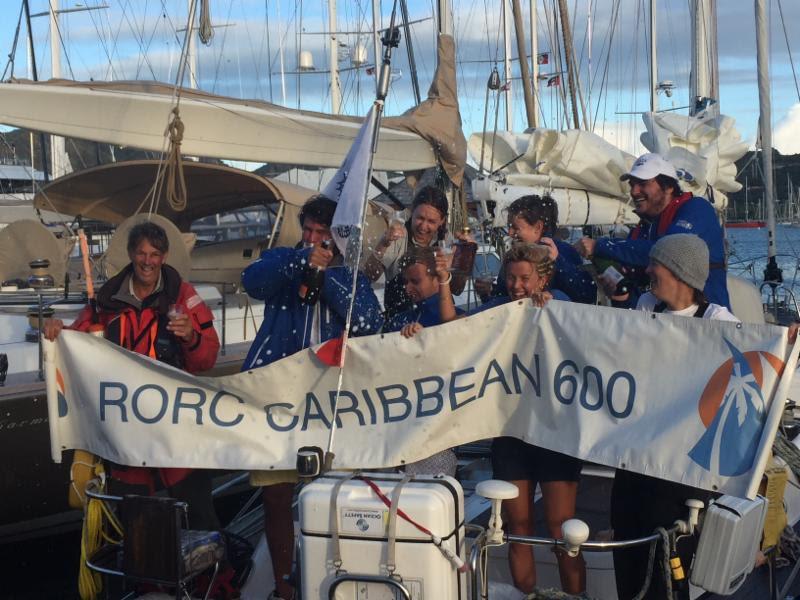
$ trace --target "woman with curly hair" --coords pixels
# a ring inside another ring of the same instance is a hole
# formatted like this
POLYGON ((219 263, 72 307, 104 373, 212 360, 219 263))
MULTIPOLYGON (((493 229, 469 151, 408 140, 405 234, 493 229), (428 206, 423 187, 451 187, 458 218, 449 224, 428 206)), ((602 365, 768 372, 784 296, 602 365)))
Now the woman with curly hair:
MULTIPOLYGON (((512 437, 495 438, 492 447, 493 477, 514 483, 520 491, 518 498, 503 502, 509 534, 534 536, 534 496, 537 484, 541 487, 545 520, 549 534, 557 539, 562 537, 561 524, 575 515, 578 482, 582 464, 578 459, 533 445, 512 437)), ((536 306, 542 306, 551 299, 570 301, 564 292, 549 286, 555 272, 549 246, 517 243, 505 254, 503 265, 504 283, 509 295, 498 296, 470 312, 466 316, 493 308, 509 302, 530 298, 536 306)), ((525 593, 532 593, 536 584, 536 570, 531 546, 511 543, 509 549, 509 563, 514 585, 525 593)), ((556 552, 563 591, 573 594, 583 593, 585 589, 585 564, 581 555, 573 558, 562 552, 556 552)), ((448 292, 441 295, 442 322, 447 322, 459 318, 448 292)), ((415 323, 403 327, 404 334, 412 335, 423 328, 421 324, 415 323)))

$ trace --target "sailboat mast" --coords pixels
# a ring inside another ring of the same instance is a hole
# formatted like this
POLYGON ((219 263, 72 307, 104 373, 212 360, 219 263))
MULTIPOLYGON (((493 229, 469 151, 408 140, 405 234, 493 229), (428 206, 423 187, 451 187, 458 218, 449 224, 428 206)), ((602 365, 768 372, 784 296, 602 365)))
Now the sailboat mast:
POLYGON ((539 105, 540 101, 539 94, 539 84, 538 80, 539 74, 539 68, 538 63, 539 59, 538 44, 538 31, 537 22, 538 0, 530 0, 531 59, 532 63, 532 67, 531 84, 533 100, 533 118, 532 127, 539 128, 539 105))
POLYGON ((380 36, 379 32, 381 23, 380 4, 380 0, 372 0, 372 30, 374 61, 374 74, 376 89, 379 84, 380 70, 379 65, 379 61, 381 54, 381 49, 380 36))
POLYGON ((718 115, 717 47, 715 16, 716 16, 716 5, 715 0, 691 0, 693 18, 692 25, 693 40, 692 49, 692 69, 690 82, 691 92, 690 116, 705 111, 713 115, 718 115))
MULTIPOLYGON (((525 36, 519 0, 511 0, 515 30, 518 55, 522 83, 523 95, 527 119, 527 127, 536 127, 536 122, 535 110, 531 90, 531 81, 529 68, 526 56, 525 36)), ((532 58, 535 62, 537 56, 533 55, 532 58)))
MULTIPOLYGON (((196 39, 194 33, 195 28, 194 17, 189 26, 189 36, 187 56, 189 73, 189 87, 193 89, 198 89, 198 84, 197 76, 198 68, 197 50, 196 39)), ((193 9, 193 0, 188 0, 188 10, 191 16, 193 9)))
POLYGON ((438 0, 438 8, 437 12, 438 20, 438 33, 453 36, 452 9, 450 0, 438 0))
POLYGON ((654 113, 658 111, 658 105, 657 88, 658 84, 657 67, 657 42, 656 15, 656 0, 650 0, 650 111, 654 113))
MULTIPOLYGON (((28 63, 29 71, 33 81, 38 81, 38 73, 33 42, 33 35, 31 21, 30 9, 28 0, 23 1, 28 36, 27 39, 28 63)), ((39 133, 39 139, 42 169, 44 177, 44 183, 48 183, 50 179, 46 157, 45 138, 44 133, 39 133)), ((34 148, 33 133, 31 133, 30 138, 31 174, 33 182, 34 180, 34 148)))
POLYGON ((331 108, 331 112, 335 115, 341 113, 341 92, 339 84, 338 49, 337 26, 337 12, 336 0, 328 0, 328 7, 329 51, 330 88, 331 108))
MULTIPOLYGON (((62 77, 61 68, 61 37, 59 29, 59 0, 50 0, 50 10, 49 14, 50 30, 51 54, 51 78, 57 79, 62 77)), ((51 171, 53 178, 57 178, 66 174, 68 171, 66 163, 66 152, 65 139, 60 136, 50 135, 51 151, 51 171)))
POLYGON ((569 17, 566 0, 558 0, 564 51, 564 55, 568 78, 569 91, 573 120, 574 128, 579 129, 580 124, 577 101, 575 80, 572 56, 572 37, 569 17))
POLYGON ((766 0, 755 0, 755 13, 757 52, 757 66, 760 116, 759 121, 759 131, 764 182, 764 194, 768 235, 768 260, 764 275, 766 281, 782 281, 782 273, 776 263, 775 226, 772 153, 770 81, 769 74, 769 28, 766 0))
POLYGON ((512 80, 511 59, 511 39, 510 22, 508 14, 508 0, 502 0, 502 17, 504 48, 504 77, 507 88, 504 92, 505 96, 506 116, 506 129, 513 132, 513 95, 510 86, 512 80))

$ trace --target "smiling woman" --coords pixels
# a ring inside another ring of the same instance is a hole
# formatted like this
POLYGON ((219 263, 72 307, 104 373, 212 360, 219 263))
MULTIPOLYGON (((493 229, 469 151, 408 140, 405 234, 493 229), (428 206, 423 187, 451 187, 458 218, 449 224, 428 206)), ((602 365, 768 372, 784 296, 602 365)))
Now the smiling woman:
POLYGON ((426 186, 414 198, 411 217, 405 224, 392 222, 365 263, 364 272, 371 281, 376 281, 384 274, 386 278, 386 290, 384 298, 384 305, 388 317, 411 307, 411 301, 403 287, 401 258, 412 248, 431 248, 440 240, 444 239, 447 232, 446 225, 448 213, 447 199, 441 190, 433 186, 426 186))

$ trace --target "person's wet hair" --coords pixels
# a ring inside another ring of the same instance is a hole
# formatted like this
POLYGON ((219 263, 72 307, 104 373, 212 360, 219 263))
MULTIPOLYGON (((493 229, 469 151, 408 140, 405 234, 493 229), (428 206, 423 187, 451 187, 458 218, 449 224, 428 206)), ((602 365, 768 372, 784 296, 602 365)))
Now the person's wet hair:
POLYGON ((436 267, 435 254, 433 249, 429 247, 412 247, 400 258, 400 269, 402 273, 409 267, 415 264, 421 264, 426 268, 426 272, 432 276, 436 275, 436 267))
POLYGON ((548 236, 552 236, 557 229, 558 223, 558 207, 556 201, 550 196, 527 195, 519 198, 512 202, 505 210, 507 214, 507 218, 509 222, 518 217, 521 218, 530 225, 535 225, 538 221, 542 221, 543 225, 543 233, 548 236))
POLYGON ((554 262, 550 257, 550 251, 548 247, 543 245, 538 244, 516 243, 505 254, 503 262, 506 267, 511 263, 518 262, 527 262, 531 263, 539 276, 548 279, 554 274, 554 262))
POLYGON ((318 194, 309 199, 303 206, 300 211, 298 216, 301 227, 304 223, 304 219, 309 218, 317 223, 327 227, 331 226, 334 215, 337 205, 333 200, 322 194, 318 194))
POLYGON ((441 215, 443 219, 443 223, 439 228, 437 233, 438 239, 444 239, 447 233, 448 202, 445 193, 439 188, 435 186, 425 186, 415 196, 411 208, 412 216, 414 210, 421 205, 429 205, 438 211, 441 215))
POLYGON ((133 253, 143 240, 146 240, 156 249, 165 254, 169 251, 169 240, 166 231, 160 226, 155 223, 147 221, 136 225, 132 227, 128 234, 127 249, 129 254, 133 253))

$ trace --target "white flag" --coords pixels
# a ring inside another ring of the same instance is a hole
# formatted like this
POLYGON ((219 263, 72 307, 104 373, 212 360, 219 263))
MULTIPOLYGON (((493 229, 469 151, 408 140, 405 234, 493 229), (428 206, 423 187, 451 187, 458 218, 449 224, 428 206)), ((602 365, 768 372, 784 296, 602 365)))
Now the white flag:
POLYGON ((362 126, 342 165, 334 177, 323 190, 323 194, 338 203, 333 219, 331 229, 333 237, 341 253, 346 256, 347 243, 350 238, 359 234, 365 208, 367 193, 370 181, 370 157, 373 134, 375 126, 375 107, 373 106, 368 113, 362 126))

